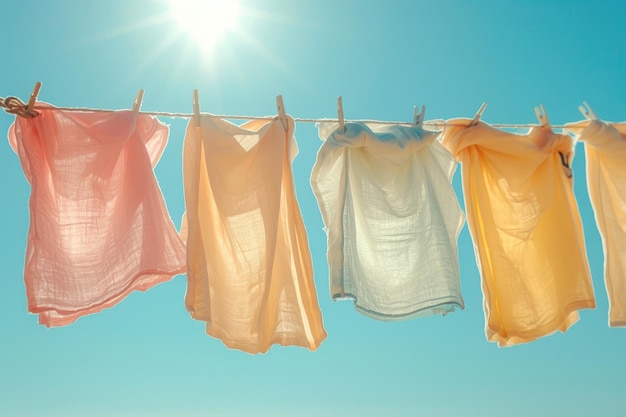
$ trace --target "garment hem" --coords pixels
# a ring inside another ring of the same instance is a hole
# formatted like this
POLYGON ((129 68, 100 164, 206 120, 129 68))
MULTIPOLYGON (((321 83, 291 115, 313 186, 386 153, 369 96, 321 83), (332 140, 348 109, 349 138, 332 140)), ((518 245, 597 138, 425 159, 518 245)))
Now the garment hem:
POLYGON ((618 320, 609 320, 609 327, 626 327, 626 319, 620 319, 618 320))
POLYGON ((506 337, 501 335, 501 330, 494 329, 487 327, 486 331, 488 341, 497 343, 499 347, 509 347, 532 342, 540 338, 552 335, 558 331, 564 333, 575 324, 579 321, 579 310, 586 309, 595 309, 596 305, 594 299, 581 301, 572 303, 563 311, 564 318, 556 319, 545 325, 526 332, 508 332, 506 337))
POLYGON ((321 345, 323 341, 327 338, 327 334, 324 330, 318 337, 314 337, 312 342, 303 341, 301 337, 296 337, 288 336, 280 337, 279 334, 274 334, 266 346, 262 350, 257 346, 226 339, 220 331, 216 332, 212 331, 211 325, 207 322, 206 334, 221 341, 224 346, 232 350, 237 350, 251 354, 264 354, 270 351, 273 346, 277 345, 285 347, 291 346, 301 348, 307 349, 312 352, 317 350, 321 345))
POLYGON ((342 300, 353 300, 355 308, 358 312, 366 316, 382 321, 399 321, 422 317, 432 316, 439 314, 446 315, 453 312, 457 309, 464 310, 465 306, 462 298, 454 297, 447 297, 443 298, 444 301, 426 305, 426 306, 413 309, 409 312, 397 314, 390 314, 370 309, 359 304, 357 296, 351 293, 345 293, 341 294, 336 294, 332 295, 333 301, 342 300))
POLYGON ((159 284, 172 280, 175 276, 185 273, 186 269, 184 265, 174 270, 170 271, 159 270, 155 269, 147 270, 135 275, 123 289, 98 302, 74 310, 68 309, 58 308, 58 306, 43 304, 27 308, 28 312, 39 315, 39 323, 47 327, 58 327, 72 324, 80 318, 89 315, 98 313, 107 308, 112 308, 131 294, 136 291, 140 291, 144 292, 154 287, 159 284), (65 317, 51 318, 46 315, 50 313, 55 313, 65 317))

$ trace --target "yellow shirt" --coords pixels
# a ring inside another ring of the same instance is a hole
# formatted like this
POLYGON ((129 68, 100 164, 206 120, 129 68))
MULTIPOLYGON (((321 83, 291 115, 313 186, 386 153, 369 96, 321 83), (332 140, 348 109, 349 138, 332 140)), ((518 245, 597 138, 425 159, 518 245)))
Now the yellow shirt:
POLYGON ((577 309, 596 308, 579 213, 572 189, 571 171, 568 165, 572 158, 572 140, 567 136, 553 133, 549 128, 534 128, 525 136, 497 130, 483 123, 468 128, 468 120, 451 120, 443 136, 443 144, 462 164, 462 177, 467 217, 474 244, 481 273, 487 338, 503 347, 528 342, 559 330, 564 331, 579 319, 577 309))

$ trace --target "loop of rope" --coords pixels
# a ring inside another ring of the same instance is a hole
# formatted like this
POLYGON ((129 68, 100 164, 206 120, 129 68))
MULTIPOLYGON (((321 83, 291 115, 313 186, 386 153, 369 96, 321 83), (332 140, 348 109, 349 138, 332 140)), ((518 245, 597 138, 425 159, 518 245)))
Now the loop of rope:
POLYGON ((40 113, 35 110, 29 110, 27 105, 18 98, 13 96, 9 96, 5 98, 0 98, 0 107, 2 107, 6 113, 12 114, 23 117, 27 117, 31 118, 36 116, 40 113))

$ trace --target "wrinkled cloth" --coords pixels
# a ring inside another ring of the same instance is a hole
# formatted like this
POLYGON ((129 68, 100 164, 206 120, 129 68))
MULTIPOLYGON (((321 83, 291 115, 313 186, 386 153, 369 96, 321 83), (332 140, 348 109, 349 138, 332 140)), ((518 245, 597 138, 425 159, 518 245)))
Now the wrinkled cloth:
POLYGON ((549 128, 541 127, 531 129, 527 136, 499 131, 483 123, 469 128, 467 119, 450 120, 441 141, 462 164, 462 178, 467 217, 481 274, 487 338, 503 347, 531 341, 559 330, 564 332, 579 319, 578 309, 596 308, 579 212, 572 190, 572 172, 569 166, 574 156, 571 137, 553 133, 549 128))
POLYGON ((585 143, 587 184, 588 190, 598 228, 602 239, 605 258, 604 262, 605 284, 609 300, 609 327, 626 326, 626 124, 607 124, 598 120, 592 120, 582 131, 575 129, 572 133, 579 132, 578 139, 585 143))
POLYGON ((122 111, 106 113, 94 112, 59 111, 48 105, 38 103, 44 107, 35 118, 17 117, 9 132, 10 144, 19 156, 24 173, 31 186, 30 216, 24 276, 29 312, 39 314, 39 322, 49 327, 67 325, 81 317, 115 305, 135 289, 144 291, 185 271, 185 248, 170 218, 153 170, 167 142, 168 128, 153 117, 122 111))
POLYGON ((312 187, 321 211, 328 239, 327 255, 329 267, 331 298, 336 299, 353 299, 358 312, 383 321, 399 320, 434 314, 446 314, 464 306, 460 286, 457 239, 465 219, 451 184, 456 165, 453 156, 436 141, 437 133, 426 131, 416 126, 346 123, 344 132, 340 131, 336 123, 319 124, 319 135, 324 142, 319 151, 311 178, 312 187))
POLYGON ((206 333, 221 340, 228 347, 251 353, 265 353, 273 344, 301 346, 315 351, 326 336, 317 299, 307 235, 296 198, 290 163, 297 152, 293 120, 254 120, 238 126, 217 118, 203 116, 199 128, 193 120, 188 125, 184 142, 183 163, 186 216, 181 233, 187 241, 187 268, 188 286, 185 301, 186 307, 194 319, 206 321, 206 333))

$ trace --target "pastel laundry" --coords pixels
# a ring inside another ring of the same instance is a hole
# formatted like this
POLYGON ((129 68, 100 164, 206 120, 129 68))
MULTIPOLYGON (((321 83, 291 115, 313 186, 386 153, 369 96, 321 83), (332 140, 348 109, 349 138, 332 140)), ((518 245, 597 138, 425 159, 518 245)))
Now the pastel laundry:
POLYGON ((578 139, 584 142, 586 157, 587 185, 596 220, 602 239, 605 258, 604 264, 606 289, 609 297, 609 326, 626 326, 626 124, 607 124, 598 120, 591 120, 582 132, 577 129, 573 130, 580 133, 578 139))
POLYGON ((559 330, 563 332, 579 319, 578 309, 595 308, 595 302, 579 213, 572 189, 572 172, 569 166, 572 159, 572 140, 567 136, 553 133, 548 127, 533 128, 526 136, 499 131, 483 123, 470 127, 468 119, 449 120, 442 142, 462 164, 462 177, 468 221, 482 278, 487 338, 503 347, 531 341, 559 330))
POLYGON ((145 290, 185 271, 185 248, 173 225, 154 175, 153 170, 167 142, 168 128, 153 117, 124 111, 106 113, 96 112, 61 111, 43 103, 38 103, 40 114, 34 118, 17 117, 9 132, 10 144, 19 156, 24 173, 32 188, 30 200, 30 216, 24 277, 26 286, 29 312, 39 314, 39 323, 49 326, 68 325, 80 317, 115 305, 134 290, 145 290))
POLYGON ((320 208, 328 237, 328 258, 330 277, 330 291, 333 299, 353 299, 358 312, 380 320, 391 321, 433 314, 446 314, 464 306, 460 289, 457 238, 465 219, 450 183, 457 163, 451 154, 436 140, 437 134, 416 126, 346 123, 342 132, 336 123, 319 124, 319 137, 324 141, 312 172, 311 183, 320 208))
POLYGON ((193 318, 207 322, 207 334, 222 340, 226 346, 252 353, 266 352, 273 344, 302 346, 315 351, 326 337, 317 300, 307 236, 296 198, 290 163, 297 153, 293 120, 253 120, 240 126, 209 116, 202 116, 200 127, 192 120, 188 126, 184 143, 183 162, 186 221, 180 233, 187 238, 187 265, 188 287, 185 303, 193 318))

